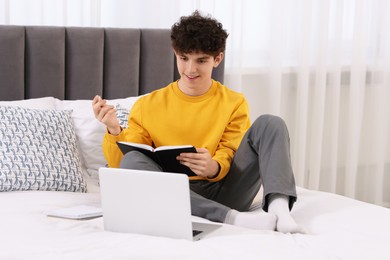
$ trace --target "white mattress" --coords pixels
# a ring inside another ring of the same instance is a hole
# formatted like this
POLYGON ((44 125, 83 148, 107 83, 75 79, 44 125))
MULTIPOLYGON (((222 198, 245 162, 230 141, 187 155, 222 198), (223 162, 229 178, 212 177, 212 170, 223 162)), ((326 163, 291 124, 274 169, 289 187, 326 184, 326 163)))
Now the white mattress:
POLYGON ((246 259, 390 259, 390 209, 380 207, 332 194, 307 190, 299 188, 299 198, 292 212, 297 222, 309 230, 312 234, 284 234, 276 232, 252 230, 226 225, 203 239, 195 242, 157 237, 153 237, 133 234, 115 233, 103 231, 103 218, 88 220, 71 220, 47 217, 41 212, 45 210, 80 205, 100 205, 100 196, 98 192, 87 193, 55 192, 8 192, 0 193, 0 259, 203 259, 246 259))

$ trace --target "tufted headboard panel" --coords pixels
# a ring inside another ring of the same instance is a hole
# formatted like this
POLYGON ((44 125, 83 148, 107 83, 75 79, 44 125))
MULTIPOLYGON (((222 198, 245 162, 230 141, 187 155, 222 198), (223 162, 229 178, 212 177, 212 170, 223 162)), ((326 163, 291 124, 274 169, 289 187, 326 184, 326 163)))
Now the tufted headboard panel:
MULTIPOLYGON (((80 27, 26 26, 0 25, 0 100, 16 100, 49 96, 67 100, 82 99, 92 99, 97 93, 107 99, 120 98, 144 94, 162 87, 179 78, 173 53, 170 42, 170 29, 96 28, 80 27)), ((224 68, 224 62, 213 73, 213 79, 223 82, 224 68)))

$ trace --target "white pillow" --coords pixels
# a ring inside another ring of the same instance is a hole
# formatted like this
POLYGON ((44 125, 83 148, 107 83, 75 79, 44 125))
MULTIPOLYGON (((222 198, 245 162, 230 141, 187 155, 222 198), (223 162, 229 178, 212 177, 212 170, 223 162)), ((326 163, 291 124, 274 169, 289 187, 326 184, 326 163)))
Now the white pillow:
POLYGON ((77 142, 74 130, 72 119, 69 111, 41 110, 9 106, 0 106, 0 191, 31 190, 48 190, 63 191, 86 192, 87 187, 82 174, 80 157, 77 148, 77 142))
MULTIPOLYGON (((60 100, 56 99, 56 108, 59 110, 73 110, 72 117, 75 126, 75 130, 79 145, 79 148, 83 162, 89 176, 96 180, 98 179, 98 168, 106 165, 107 163, 104 157, 102 149, 102 142, 106 129, 105 125, 99 122, 95 117, 92 108, 92 100, 60 100)), ((122 99, 107 100, 109 104, 116 106, 118 110, 117 115, 122 126, 126 127, 127 125, 128 115, 131 108, 139 97, 130 97, 122 99)))
POLYGON ((7 106, 15 106, 33 109, 55 109, 56 103, 56 101, 54 97, 41 97, 43 98, 38 98, 22 100, 10 101, 0 101, 0 105, 7 106))

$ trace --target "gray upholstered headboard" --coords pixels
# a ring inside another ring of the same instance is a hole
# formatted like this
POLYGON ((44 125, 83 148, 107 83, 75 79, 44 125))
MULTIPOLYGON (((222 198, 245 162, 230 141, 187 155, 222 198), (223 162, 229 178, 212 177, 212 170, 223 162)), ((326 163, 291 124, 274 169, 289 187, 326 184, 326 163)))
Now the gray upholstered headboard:
MULTIPOLYGON (((61 99, 92 99, 97 93, 107 99, 121 98, 143 94, 165 86, 179 77, 170 43, 170 29, 141 29, 66 27, 44 26, 22 26, 0 25, 0 100, 15 100, 51 96, 61 99)), ((213 79, 223 82, 224 68, 224 62, 213 73, 213 79)))

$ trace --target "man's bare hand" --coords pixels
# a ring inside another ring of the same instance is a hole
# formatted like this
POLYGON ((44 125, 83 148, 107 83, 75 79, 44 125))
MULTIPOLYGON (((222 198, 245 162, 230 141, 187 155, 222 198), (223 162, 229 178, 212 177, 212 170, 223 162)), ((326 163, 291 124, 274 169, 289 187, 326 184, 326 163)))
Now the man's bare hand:
POLYGON ((182 164, 188 167, 195 173, 200 176, 207 178, 212 178, 216 177, 219 172, 219 165, 217 161, 213 160, 209 152, 206 148, 196 148, 197 153, 181 153, 177 158, 182 164))
POLYGON ((96 119, 106 125, 107 128, 111 135, 118 135, 121 131, 122 130, 120 126, 119 122, 116 116, 116 110, 114 106, 110 105, 108 105, 106 100, 102 99, 99 95, 96 95, 93 100, 92 102, 92 106, 94 114, 96 119))

